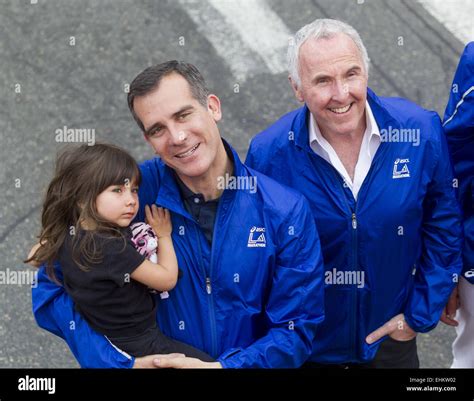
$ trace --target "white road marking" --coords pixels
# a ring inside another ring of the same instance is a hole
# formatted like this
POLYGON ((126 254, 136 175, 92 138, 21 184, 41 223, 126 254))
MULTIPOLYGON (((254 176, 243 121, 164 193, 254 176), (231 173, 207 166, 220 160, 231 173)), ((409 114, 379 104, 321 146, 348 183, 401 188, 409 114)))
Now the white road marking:
POLYGON ((193 0, 179 0, 180 4, 196 25, 196 29, 207 38, 218 54, 226 61, 234 76, 239 81, 244 81, 248 76, 265 72, 275 74, 286 72, 286 52, 289 38, 292 34, 286 25, 264 0, 247 0, 238 2, 231 0, 211 0, 204 2, 193 0))
POLYGON ((265 63, 272 73, 280 73, 286 71, 286 51, 289 39, 292 35, 286 25, 280 18, 268 5, 266 1, 258 0, 247 0, 238 2, 233 0, 210 0, 210 2, 225 18, 236 30, 244 41, 252 50, 261 55, 265 63))
POLYGON ((470 0, 418 0, 421 5, 459 39, 462 43, 467 43, 474 40, 474 1, 470 0))

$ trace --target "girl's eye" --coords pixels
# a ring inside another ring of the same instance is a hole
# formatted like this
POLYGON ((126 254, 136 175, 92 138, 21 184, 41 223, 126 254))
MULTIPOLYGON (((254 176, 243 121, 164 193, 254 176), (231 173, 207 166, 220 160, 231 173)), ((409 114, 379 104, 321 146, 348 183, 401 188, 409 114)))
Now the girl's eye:
POLYGON ((122 192, 122 189, 120 188, 115 188, 113 191, 113 192, 120 193, 122 192))
POLYGON ((131 190, 135 193, 138 193, 139 189, 138 187, 134 188, 131 190))

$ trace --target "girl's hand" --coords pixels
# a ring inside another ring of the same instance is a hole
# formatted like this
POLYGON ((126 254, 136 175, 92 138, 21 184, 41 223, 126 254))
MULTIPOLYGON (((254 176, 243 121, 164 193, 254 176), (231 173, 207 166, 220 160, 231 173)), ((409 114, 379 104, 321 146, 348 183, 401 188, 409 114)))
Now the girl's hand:
POLYGON ((146 222, 152 227, 158 238, 158 239, 162 237, 171 236, 172 230, 171 218, 170 215, 169 210, 159 207, 158 208, 154 203, 151 208, 147 205, 145 206, 146 222))

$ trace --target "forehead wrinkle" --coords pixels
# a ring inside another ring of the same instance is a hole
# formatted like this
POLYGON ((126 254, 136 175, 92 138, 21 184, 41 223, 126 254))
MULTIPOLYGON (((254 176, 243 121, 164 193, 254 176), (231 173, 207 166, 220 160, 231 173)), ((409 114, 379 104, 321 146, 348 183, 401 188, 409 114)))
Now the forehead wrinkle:
POLYGON ((349 62, 352 60, 357 64, 365 71, 364 61, 361 53, 359 49, 352 39, 346 35, 341 34, 327 38, 320 38, 318 39, 310 38, 301 45, 299 56, 300 61, 299 66, 301 70, 304 65, 310 69, 314 69, 314 67, 320 67, 324 68, 329 65, 329 67, 334 64, 346 61, 349 62))
POLYGON ((142 107, 148 108, 147 113, 143 117, 149 116, 151 114, 154 118, 149 127, 150 128, 145 127, 145 131, 157 124, 164 125, 164 121, 172 118, 185 106, 191 105, 194 100, 188 82, 178 74, 173 73, 164 77, 158 86, 151 92, 143 96, 135 98, 136 100, 143 102, 142 107), (166 115, 161 115, 159 119, 156 119, 156 114, 155 110, 159 108, 160 109, 167 108, 166 115), (169 111, 169 107, 174 107, 174 110, 169 111), (178 98, 175 93, 180 93, 178 98))

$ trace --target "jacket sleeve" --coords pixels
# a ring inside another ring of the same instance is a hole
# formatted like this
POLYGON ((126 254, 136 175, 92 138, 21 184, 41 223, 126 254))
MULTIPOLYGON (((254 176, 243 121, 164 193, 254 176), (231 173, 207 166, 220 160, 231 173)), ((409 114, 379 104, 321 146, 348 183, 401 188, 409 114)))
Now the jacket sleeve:
POLYGON ((453 81, 452 89, 446 111, 443 125, 447 138, 449 149, 453 160, 455 175, 458 180, 459 186, 458 194, 464 217, 464 229, 465 233, 464 240, 463 261, 464 265, 463 274, 465 278, 474 284, 474 156, 474 41, 466 46, 462 56, 453 81))
POLYGON ((259 160, 258 153, 255 137, 250 143, 245 162, 244 164, 249 167, 262 173, 266 174, 265 167, 269 163, 259 163, 259 160))
MULTIPOLYGON (((32 297, 33 313, 37 322, 40 327, 60 337, 66 341, 70 349, 82 368, 131 368, 134 363, 134 358, 121 351, 110 343, 106 337, 93 331, 79 313, 75 311, 73 302, 62 286, 58 285, 50 280, 45 271, 44 267, 40 267, 38 274, 37 283, 32 289, 32 297)), ((61 282, 62 280, 61 268, 56 264, 56 275, 61 282)))
POLYGON ((245 348, 232 348, 218 358, 224 368, 295 368, 301 366, 311 354, 316 325, 324 320, 324 297, 323 262, 319 240, 313 216, 305 199, 300 197, 291 214, 280 227, 279 234, 280 244, 277 250, 276 261, 271 288, 268 295, 266 307, 264 312, 267 323, 268 330, 267 334, 245 348))
POLYGON ((417 265, 414 282, 405 312, 406 321, 412 329, 418 332, 426 332, 434 328, 439 320, 443 309, 452 291, 458 280, 458 276, 462 268, 461 252, 462 244, 462 230, 460 209, 457 201, 453 184, 453 171, 445 137, 438 117, 433 121, 434 139, 426 146, 433 146, 434 171, 423 205, 423 222, 421 231, 422 239, 422 253, 417 265))
MULTIPOLYGON (((467 145, 472 144, 473 140, 474 120, 474 42, 470 42, 466 47, 462 55, 452 83, 450 97, 445 112, 443 124, 447 136, 449 148, 452 153, 456 154, 460 151, 467 145)), ((455 164, 457 159, 454 159, 455 164)))

